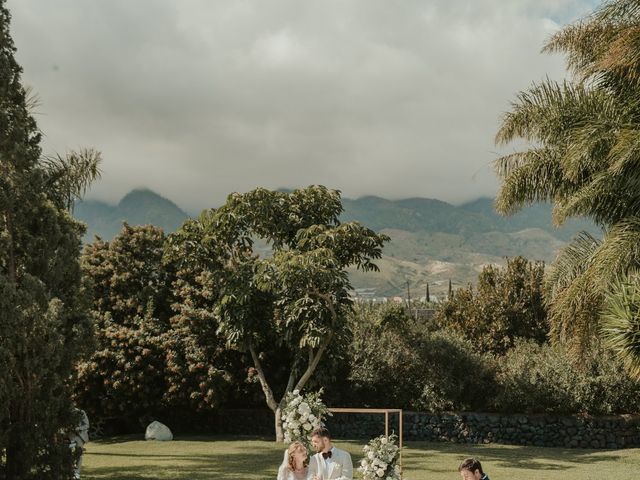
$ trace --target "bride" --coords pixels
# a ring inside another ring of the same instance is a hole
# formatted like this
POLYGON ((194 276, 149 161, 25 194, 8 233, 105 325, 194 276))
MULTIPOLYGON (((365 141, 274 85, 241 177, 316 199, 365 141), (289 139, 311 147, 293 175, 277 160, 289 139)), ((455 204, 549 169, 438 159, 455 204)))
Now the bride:
POLYGON ((306 448, 301 442, 293 442, 285 452, 285 456, 282 464, 279 469, 278 473, 277 480, 306 480, 308 472, 308 456, 306 448))

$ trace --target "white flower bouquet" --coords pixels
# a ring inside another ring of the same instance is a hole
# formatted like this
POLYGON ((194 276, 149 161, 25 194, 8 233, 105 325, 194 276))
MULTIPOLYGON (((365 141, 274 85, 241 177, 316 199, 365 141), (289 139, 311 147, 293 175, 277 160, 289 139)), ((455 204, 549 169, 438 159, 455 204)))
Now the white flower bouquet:
POLYGON ((290 443, 295 441, 299 441, 309 447, 310 443, 310 434, 316 428, 324 426, 324 421, 326 417, 332 415, 321 399, 322 390, 315 393, 308 393, 303 396, 297 389, 285 395, 285 405, 282 411, 282 417, 285 443, 290 443))
POLYGON ((397 435, 391 435, 387 438, 385 435, 372 439, 364 448, 364 457, 361 461, 358 470, 361 472, 363 480, 401 480, 401 475, 400 468, 397 464, 400 451, 396 444, 397 440, 397 435))

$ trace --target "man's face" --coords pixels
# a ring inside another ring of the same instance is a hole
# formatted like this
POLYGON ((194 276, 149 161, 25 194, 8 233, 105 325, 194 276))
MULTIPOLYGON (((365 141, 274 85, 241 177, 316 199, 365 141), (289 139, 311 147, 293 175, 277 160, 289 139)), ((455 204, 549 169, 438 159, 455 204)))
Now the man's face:
POLYGON ((314 436, 313 436, 311 440, 314 450, 318 453, 322 452, 325 447, 326 443, 326 439, 320 436, 316 435, 314 436))
POLYGON ((466 469, 464 469, 460 471, 461 476, 463 480, 479 480, 481 479, 481 475, 479 470, 475 470, 475 472, 472 472, 466 469))

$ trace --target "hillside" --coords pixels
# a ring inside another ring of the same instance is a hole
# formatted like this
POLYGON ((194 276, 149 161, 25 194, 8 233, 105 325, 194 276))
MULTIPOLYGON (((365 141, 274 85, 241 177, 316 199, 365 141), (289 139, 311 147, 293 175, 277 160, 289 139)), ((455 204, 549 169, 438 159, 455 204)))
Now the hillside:
POLYGON ((167 233, 173 232, 188 218, 187 214, 174 203, 150 190, 144 189, 136 189, 126 195, 117 205, 113 206, 103 202, 90 200, 77 203, 74 208, 74 216, 87 225, 87 231, 83 239, 85 243, 91 242, 96 235, 105 240, 111 240, 122 228, 122 223, 126 221, 131 225, 139 225, 152 224, 160 227, 167 233))
MULTIPOLYGON (((493 199, 483 198, 458 206, 434 199, 420 198, 389 200, 374 196, 369 196, 356 199, 343 199, 344 211, 340 220, 347 221, 356 220, 367 226, 390 236, 391 241, 385 248, 383 257, 379 263, 381 271, 376 273, 351 272, 353 287, 374 289, 376 296, 406 295, 408 285, 413 297, 422 297, 428 282, 432 294, 440 295, 447 290, 449 278, 455 287, 474 282, 483 265, 504 263, 505 258, 518 255, 550 263, 562 246, 580 230, 586 230, 598 235, 598 229, 586 220, 572 220, 558 230, 551 223, 551 206, 543 204, 534 205, 511 217, 502 217, 493 210, 493 199)), ((133 225, 150 223, 161 227, 168 233, 175 231, 189 216, 173 202, 149 190, 133 190, 114 206, 98 201, 83 201, 76 204, 74 214, 89 226, 84 242, 89 242, 97 235, 106 240, 113 238, 121 228, 123 220, 133 225)))

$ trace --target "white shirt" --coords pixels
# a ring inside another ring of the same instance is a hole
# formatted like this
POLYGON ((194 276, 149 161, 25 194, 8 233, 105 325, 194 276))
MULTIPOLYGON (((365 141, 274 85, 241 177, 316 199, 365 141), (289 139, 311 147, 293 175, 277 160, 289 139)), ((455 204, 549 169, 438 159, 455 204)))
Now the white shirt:
POLYGON ((335 454, 335 447, 332 447, 330 451, 332 455, 331 457, 325 458, 323 457, 327 470, 334 461, 333 458, 335 454))

